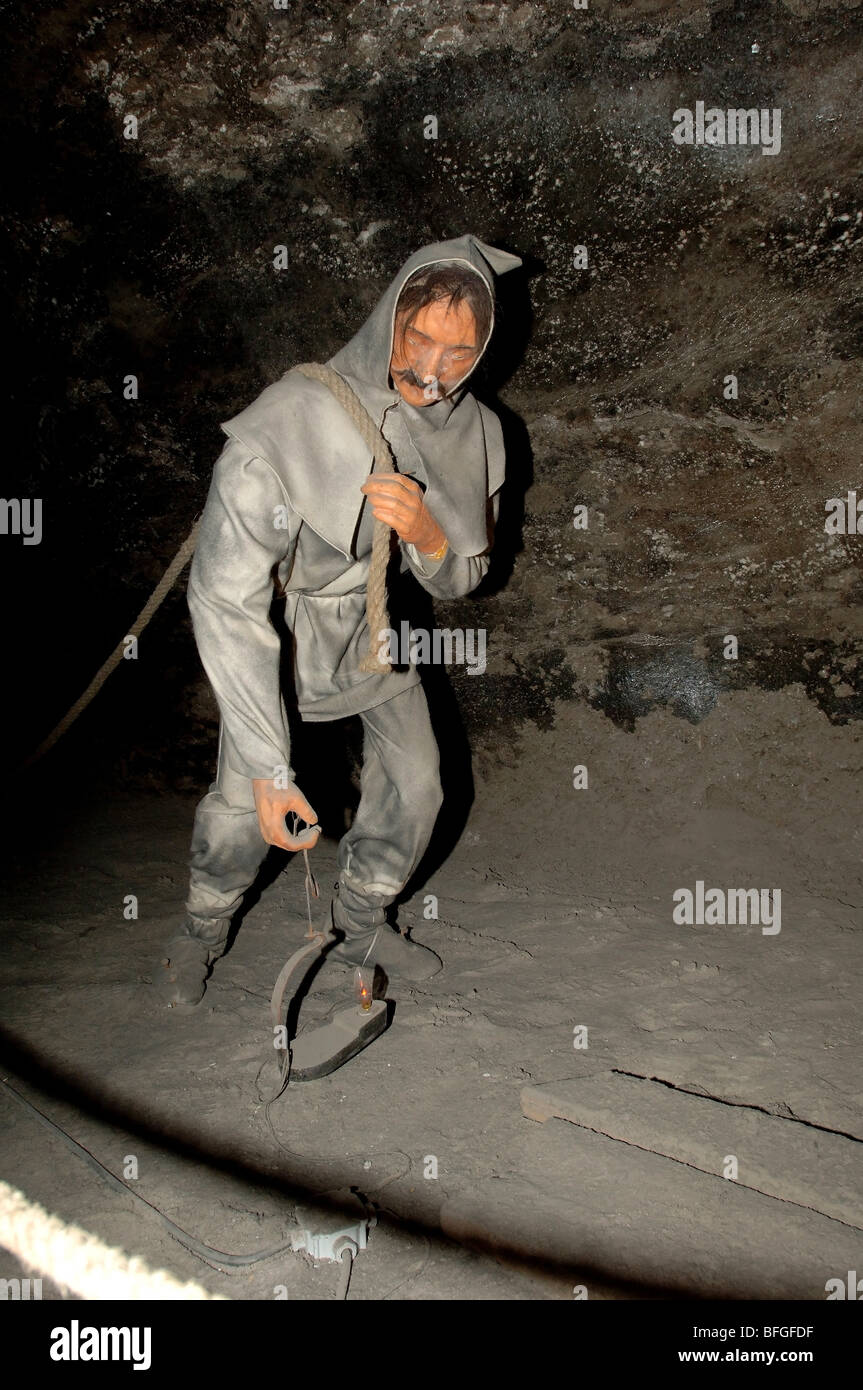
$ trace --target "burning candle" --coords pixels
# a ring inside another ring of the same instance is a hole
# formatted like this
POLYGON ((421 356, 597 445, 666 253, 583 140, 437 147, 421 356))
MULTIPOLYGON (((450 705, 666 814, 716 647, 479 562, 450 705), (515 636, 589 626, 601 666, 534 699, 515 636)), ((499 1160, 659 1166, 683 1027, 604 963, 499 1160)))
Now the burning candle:
POLYGON ((354 991, 357 1002, 363 1011, 370 1011, 373 1000, 373 988, 374 970, 367 967, 356 967, 354 974, 354 991))

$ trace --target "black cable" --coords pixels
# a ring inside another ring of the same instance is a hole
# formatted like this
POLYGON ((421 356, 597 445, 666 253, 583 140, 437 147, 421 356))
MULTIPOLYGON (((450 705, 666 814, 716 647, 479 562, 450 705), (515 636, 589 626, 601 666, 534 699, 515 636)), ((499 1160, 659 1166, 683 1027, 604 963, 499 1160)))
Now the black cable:
MULTIPOLYGON (((17 1090, 4 1077, 0 1079, 5 1089, 47 1129, 57 1137, 101 1178, 117 1191, 132 1198, 155 1216, 174 1239, 205 1264, 222 1272, 231 1269, 245 1268, 294 1250, 293 1243, 288 1243, 271 1250, 239 1254, 223 1252, 199 1240, 179 1226, 158 1208, 116 1176, 85 1147, 17 1090)), ((263 1106, 269 1131, 278 1148, 293 1158, 335 1162, 331 1155, 301 1154, 289 1149, 277 1136, 270 1115, 274 1097, 263 1106)), ((374 1157, 395 1152, 407 1161, 407 1167, 402 1171, 392 1175, 376 1189, 379 1193, 383 1188, 407 1175, 413 1166, 410 1156, 400 1150, 374 1151, 374 1157)), ((394 1291, 423 1272, 430 1256, 430 1242, 425 1237, 427 1248, 426 1256, 416 1273, 400 1281, 385 1297, 389 1298, 394 1291)), ((340 1158, 369 1157, 368 1152, 358 1151, 340 1158)))
POLYGON ((232 1254, 221 1251, 199 1240, 173 1222, 158 1208, 118 1178, 89 1151, 2 1078, 2 1084, 16 1100, 34 1114, 40 1123, 56 1136, 114 1189, 129 1196, 155 1214, 172 1237, 203 1262, 215 1268, 244 1268, 293 1250, 293 1245, 288 1243, 274 1249, 246 1254, 232 1254))

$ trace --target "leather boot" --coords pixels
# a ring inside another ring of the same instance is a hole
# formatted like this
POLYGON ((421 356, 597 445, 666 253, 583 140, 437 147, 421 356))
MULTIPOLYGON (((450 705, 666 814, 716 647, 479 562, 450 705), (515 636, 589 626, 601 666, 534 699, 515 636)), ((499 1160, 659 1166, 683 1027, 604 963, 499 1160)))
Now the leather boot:
POLYGON ((183 927, 168 943, 164 963, 167 968, 166 990, 168 1006, 182 1010, 196 1007, 203 998, 211 965, 224 954, 230 922, 224 919, 201 919, 187 914, 183 927))
POLYGON ((418 943, 412 941, 396 930, 385 924, 369 933, 356 936, 347 936, 330 949, 329 958, 344 964, 356 966, 379 966, 389 975, 412 981, 421 981, 436 975, 443 967, 443 963, 435 953, 418 943))
POLYGON ((435 953, 418 943, 413 942, 397 930, 385 923, 368 931, 359 933, 340 928, 336 921, 333 902, 330 911, 331 930, 340 938, 327 953, 327 959, 353 966, 379 966, 386 974, 414 981, 420 981, 431 977, 442 971, 443 963, 435 953))

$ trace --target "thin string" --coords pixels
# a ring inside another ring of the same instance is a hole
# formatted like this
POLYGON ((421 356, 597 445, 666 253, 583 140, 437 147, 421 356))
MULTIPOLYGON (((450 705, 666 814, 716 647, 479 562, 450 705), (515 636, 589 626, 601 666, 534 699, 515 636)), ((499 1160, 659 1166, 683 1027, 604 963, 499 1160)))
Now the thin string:
POLYGON ((308 850, 304 848, 302 852, 305 863, 305 872, 304 885, 307 908, 308 926, 306 937, 310 938, 316 935, 312 920, 311 897, 318 899, 320 895, 318 884, 310 865, 308 850))

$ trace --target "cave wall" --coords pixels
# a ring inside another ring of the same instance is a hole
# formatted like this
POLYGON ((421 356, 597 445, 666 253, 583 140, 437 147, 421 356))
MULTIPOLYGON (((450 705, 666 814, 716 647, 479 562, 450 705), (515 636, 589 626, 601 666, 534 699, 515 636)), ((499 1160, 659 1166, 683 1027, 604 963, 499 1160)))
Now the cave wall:
MULTIPOLYGON (((39 742, 129 626, 202 507, 223 421, 297 360, 326 359, 359 325, 402 261, 419 245, 470 231, 523 257, 480 389, 504 420, 511 460, 494 566, 478 595, 436 608, 440 623, 488 629, 488 672, 479 680, 456 668, 451 677, 471 742, 490 759, 512 755, 524 723, 552 730, 558 701, 587 702, 629 731, 658 706, 693 724, 708 718, 726 689, 801 687, 831 724, 853 724, 863 714, 861 537, 825 531, 825 502, 860 486, 863 319, 860 82, 863 9, 853 1, 587 4, 295 3, 283 9, 262 0, 35 4, 3 21, 9 139, 4 300, 12 335, 6 495, 43 498, 42 543, 1 536, 4 577, 14 596, 6 631, 14 668, 7 692, 24 747, 39 742), (781 148, 675 144, 674 112, 697 105, 781 111, 781 148), (287 269, 273 269, 277 245, 288 248, 287 269), (138 399, 123 396, 128 375, 138 378, 138 399), (577 505, 586 507, 587 529, 572 526, 577 505)), ((128 776, 197 787, 212 763, 216 717, 179 586, 148 630, 135 671, 120 669, 71 738, 90 760, 117 759, 128 776)))

